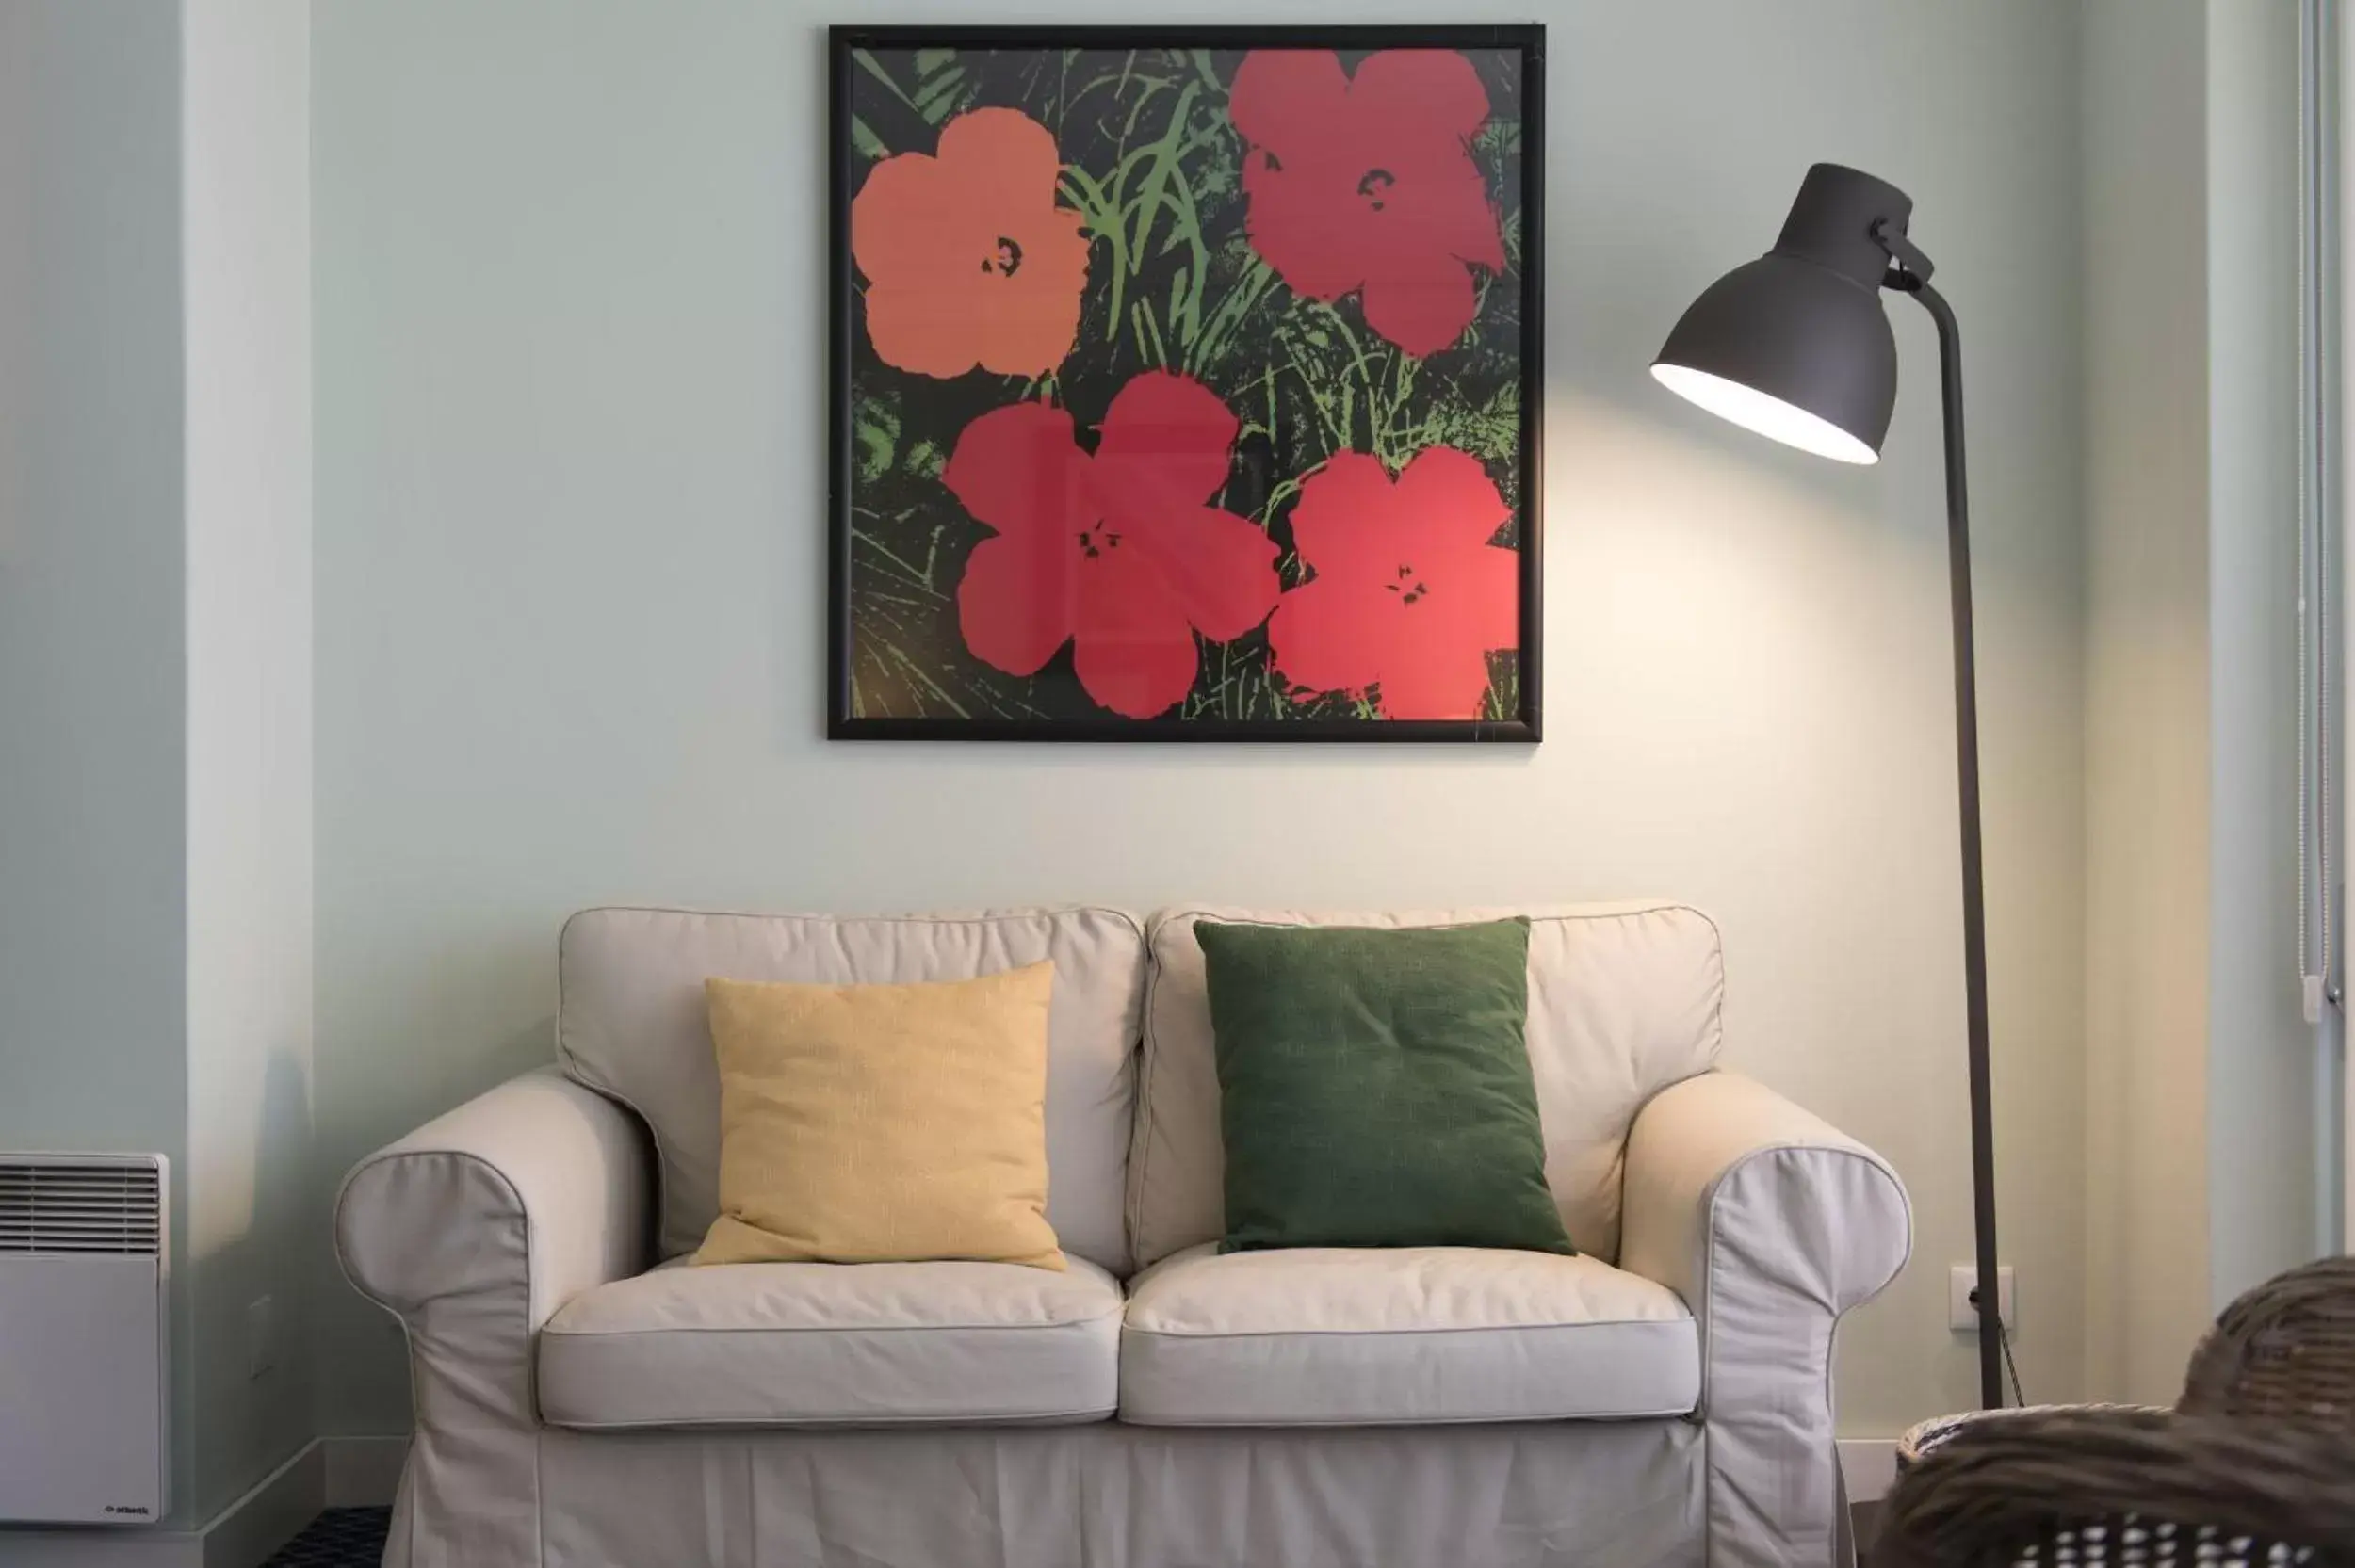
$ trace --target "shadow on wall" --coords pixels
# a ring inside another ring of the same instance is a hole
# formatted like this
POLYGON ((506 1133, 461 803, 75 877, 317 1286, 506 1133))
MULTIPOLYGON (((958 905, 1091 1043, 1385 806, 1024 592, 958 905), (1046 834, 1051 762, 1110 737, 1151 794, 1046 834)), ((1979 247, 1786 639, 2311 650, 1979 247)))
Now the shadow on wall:
POLYGON ((174 1353, 185 1367, 190 1453, 179 1511, 208 1520, 315 1436, 309 1302, 301 1243, 311 1201, 307 1185, 314 1160, 311 1073, 295 1051, 281 1048, 267 1057, 250 1123, 250 1144, 205 1150, 201 1131, 193 1127, 188 1269, 191 1346, 174 1353))

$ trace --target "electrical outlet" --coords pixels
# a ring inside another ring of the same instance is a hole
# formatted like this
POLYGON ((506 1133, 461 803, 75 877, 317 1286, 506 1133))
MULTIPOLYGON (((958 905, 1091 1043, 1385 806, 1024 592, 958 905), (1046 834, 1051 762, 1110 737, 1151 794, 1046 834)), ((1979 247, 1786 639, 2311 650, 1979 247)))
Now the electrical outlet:
MULTIPOLYGON (((1975 1265, 1957 1264, 1950 1268, 1950 1328, 1956 1332, 1976 1334, 1979 1322, 1977 1308, 1971 1299, 1977 1282, 1975 1265)), ((2005 1330, 2017 1333, 2016 1300, 2014 1270, 2010 1266, 1999 1265, 1997 1270, 1997 1289, 1999 1316, 2005 1330)))
POLYGON ((276 1366, 276 1334, 274 1299, 266 1294, 250 1301, 246 1314, 247 1362, 250 1379, 258 1379, 276 1366))

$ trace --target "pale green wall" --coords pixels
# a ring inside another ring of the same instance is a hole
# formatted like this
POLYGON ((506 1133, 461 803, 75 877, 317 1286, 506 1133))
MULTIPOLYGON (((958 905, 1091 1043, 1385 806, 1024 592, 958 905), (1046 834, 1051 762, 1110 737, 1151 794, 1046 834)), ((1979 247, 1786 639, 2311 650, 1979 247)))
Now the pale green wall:
POLYGON ((68 0, 11 0, 0 9, 0 61, 11 90, 0 99, 0 139, 11 147, 10 186, 0 193, 12 274, 5 297, 23 315, 10 336, 24 353, 0 364, 0 407, 13 436, 8 515, 0 527, 0 1133, 177 1154, 182 1132, 183 639, 180 434, 178 22, 171 7, 92 8, 68 0))
POLYGON ((2085 176, 2088 913, 2087 1375, 2093 1397, 2170 1403, 2196 1339, 2233 1294, 2313 1254, 2318 1186, 2312 1092, 2315 1044, 2300 1017, 2296 936, 2296 251, 2297 7, 2230 0, 2087 0, 2085 176))
MULTIPOLYGON (((1854 161, 1906 186, 1965 326, 1973 396, 2006 1253, 2023 1278, 2022 1367, 2033 1394, 2065 1398, 2081 1384, 2082 1216, 2083 1140, 2077 15, 2046 0, 1477 4, 1453 12, 1550 24, 1547 743, 1533 751, 827 746, 820 737, 823 630, 822 20, 844 9, 755 0, 348 0, 317 12, 318 1085, 322 1421, 331 1432, 398 1431, 409 1414, 398 1334, 337 1282, 322 1247, 333 1176, 371 1147, 549 1052, 553 940, 566 911, 608 899, 848 911, 1073 898, 1374 904, 1676 894, 1721 916, 1730 941, 1731 1058, 1887 1151, 1911 1184, 1921 1220, 1918 1268, 1843 1332, 1843 1428, 1880 1435, 1970 1398, 1972 1358, 1946 1329, 1944 1264, 1970 1256, 1950 699, 1935 348, 1918 311, 1897 316, 1907 382, 1884 465, 1854 472, 1763 445, 1665 397, 1644 369, 1675 314, 1716 273, 1766 247, 1809 161, 1854 161)), ((1331 6, 1169 3, 1168 19, 1307 20, 1331 6)), ((1350 20, 1428 20, 1427 0, 1365 0, 1350 20)), ((1000 16, 1101 21, 1101 7, 1058 0, 1000 16)), ((970 17, 970 7, 901 3, 862 18, 970 17)))
POLYGON ((2087 1334, 2089 1394, 2171 1404, 2191 1341, 2207 1320, 2206 1050, 2209 984, 2208 404, 2204 340, 2208 283, 2205 6, 2202 0, 2087 0, 2085 135, 2087 660, 2087 1334))
POLYGON ((2297 788, 2298 416, 2298 6, 2210 0, 2208 25, 2209 468, 2213 981, 2209 999, 2210 1306, 2218 1310, 2243 1290, 2315 1254, 2318 1220, 2314 1031, 2304 1023, 2297 965, 2298 847, 2293 825, 2297 788))
MULTIPOLYGON (((179 14, 171 5, 91 6, 85 0, 0 0, 0 404, 8 466, 0 477, 0 1148, 162 1151, 179 1167, 186 1153, 184 679, 179 14)), ((176 1514, 189 1510, 186 1270, 174 1276, 176 1514)), ((185 1187, 174 1186, 174 1235, 185 1236, 185 1187)))

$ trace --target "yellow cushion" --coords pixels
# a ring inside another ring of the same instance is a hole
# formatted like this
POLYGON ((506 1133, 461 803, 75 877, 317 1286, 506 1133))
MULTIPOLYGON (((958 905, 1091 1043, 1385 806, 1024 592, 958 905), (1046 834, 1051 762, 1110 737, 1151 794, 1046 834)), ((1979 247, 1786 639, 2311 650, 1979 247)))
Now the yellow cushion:
POLYGON ((849 986, 706 980, 706 999, 722 1084, 721 1211, 692 1262, 984 1260, 1063 1270, 1066 1264, 1045 1211, 1048 1186, 1043 1113, 1052 965, 1048 962, 961 982, 849 986))

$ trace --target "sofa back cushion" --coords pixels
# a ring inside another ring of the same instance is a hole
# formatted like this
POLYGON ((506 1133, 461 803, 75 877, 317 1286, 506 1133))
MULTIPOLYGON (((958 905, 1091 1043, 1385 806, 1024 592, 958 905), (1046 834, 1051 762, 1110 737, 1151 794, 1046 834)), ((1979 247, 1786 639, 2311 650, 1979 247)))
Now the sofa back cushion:
POLYGON ((564 1070, 577 1081, 630 1106, 649 1126, 657 1146, 660 1185, 659 1253, 666 1258, 694 1251, 719 1211, 720 1088, 703 982, 708 978, 828 984, 870 984, 964 979, 1048 961, 1056 966, 1048 1024, 1046 1107, 1049 1220, 1064 1249, 1119 1274, 1130 1264, 1122 1217, 1123 1172, 1132 1117, 1131 1054, 1138 1032, 1144 984, 1144 933, 1133 915, 1100 908, 1066 908, 945 916, 869 917, 731 914, 642 909, 591 909, 568 920, 560 945, 559 1052, 564 1070))
POLYGON ((1717 929, 1703 914, 1682 906, 1649 904, 1334 913, 1194 907, 1163 911, 1147 927, 1151 959, 1135 1137, 1128 1172, 1129 1239, 1140 1268, 1224 1234, 1224 1176, 1219 1089, 1202 954, 1194 930, 1195 919, 1387 927, 1450 925, 1524 915, 1530 919, 1527 1039, 1544 1137, 1547 1178, 1571 1240, 1581 1251, 1615 1263, 1618 1251, 1622 1163, 1627 1136, 1637 1110, 1661 1088, 1711 1068, 1720 1044, 1723 976, 1717 929))

